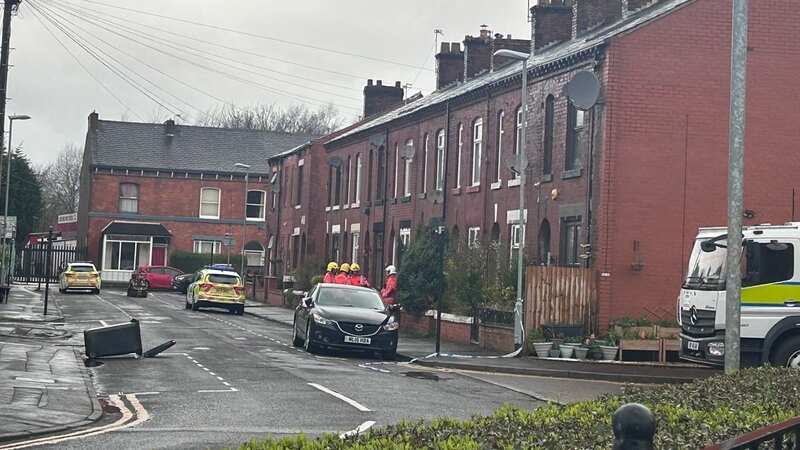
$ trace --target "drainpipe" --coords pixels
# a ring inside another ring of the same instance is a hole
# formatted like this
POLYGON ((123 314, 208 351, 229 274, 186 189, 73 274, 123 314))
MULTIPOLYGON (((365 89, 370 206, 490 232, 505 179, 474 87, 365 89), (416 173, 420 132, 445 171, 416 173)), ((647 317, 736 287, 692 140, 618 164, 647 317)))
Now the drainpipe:
MULTIPOLYGON (((448 195, 445 193, 449 190, 447 164, 448 159, 450 136, 450 103, 448 99, 446 106, 445 142, 444 151, 443 185, 442 192, 442 225, 447 233, 448 227, 446 220, 447 204, 448 195)), ((436 333, 435 352, 438 357, 440 353, 442 314, 444 287, 442 287, 441 292, 438 293, 436 325, 436 333)), ((442 273, 444 266, 444 257, 440 261, 442 273)))
POLYGON ((586 268, 590 268, 594 250, 591 246, 592 242, 592 207, 593 185, 593 161, 595 134, 596 104, 591 109, 588 164, 587 187, 586 217, 587 217, 586 249, 589 256, 584 263, 586 268))
MULTIPOLYGON (((281 243, 280 236, 281 224, 280 220, 282 207, 283 189, 283 166, 285 162, 285 158, 282 158, 278 167, 278 178, 277 182, 278 187, 276 223, 275 238, 274 246, 275 250, 274 256, 275 258, 273 262, 279 261, 280 255, 279 257, 280 241, 281 243)), ((283 269, 281 268, 275 272, 281 272, 281 288, 283 288, 283 269)))

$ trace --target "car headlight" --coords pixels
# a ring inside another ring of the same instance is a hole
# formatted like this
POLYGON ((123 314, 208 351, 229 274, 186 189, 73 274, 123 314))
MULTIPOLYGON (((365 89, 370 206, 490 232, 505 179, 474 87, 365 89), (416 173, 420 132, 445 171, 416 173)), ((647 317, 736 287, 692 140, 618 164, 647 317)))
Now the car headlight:
POLYGON ((334 321, 325 318, 318 313, 314 312, 312 315, 314 322, 320 325, 330 325, 334 323, 334 321))
POLYGON ((399 327, 399 323, 392 315, 389 320, 383 327, 384 330, 389 331, 393 331, 398 329, 399 327))
POLYGON ((708 344, 707 349, 709 355, 720 357, 724 356, 725 350, 725 342, 712 342, 708 344))

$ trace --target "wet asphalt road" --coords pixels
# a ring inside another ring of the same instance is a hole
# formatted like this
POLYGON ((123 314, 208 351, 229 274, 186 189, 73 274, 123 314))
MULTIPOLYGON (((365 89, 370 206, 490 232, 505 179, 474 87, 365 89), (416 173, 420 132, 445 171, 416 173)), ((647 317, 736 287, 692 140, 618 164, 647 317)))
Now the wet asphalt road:
MULTIPOLYGON (((429 379, 417 368, 383 361, 364 354, 336 354, 310 355, 291 346, 291 333, 288 327, 247 315, 235 316, 222 311, 206 310, 195 312, 183 309, 183 296, 166 292, 154 292, 146 299, 128 298, 120 291, 104 290, 100 296, 85 294, 54 295, 65 317, 65 327, 77 333, 73 339, 82 341, 82 329, 137 319, 141 322, 143 345, 146 350, 172 338, 178 343, 158 357, 149 359, 105 359, 102 366, 90 368, 98 395, 104 398, 121 394, 133 395, 141 404, 140 416, 149 416, 149 420, 128 428, 40 447, 66 449, 170 449, 235 447, 248 440, 268 435, 342 433, 374 421, 376 428, 406 419, 428 419, 440 416, 463 418, 490 413, 505 403, 530 408, 543 404, 528 396, 459 374, 436 372, 436 379, 429 379)), ((119 416, 111 414, 101 425, 110 423, 119 416)))

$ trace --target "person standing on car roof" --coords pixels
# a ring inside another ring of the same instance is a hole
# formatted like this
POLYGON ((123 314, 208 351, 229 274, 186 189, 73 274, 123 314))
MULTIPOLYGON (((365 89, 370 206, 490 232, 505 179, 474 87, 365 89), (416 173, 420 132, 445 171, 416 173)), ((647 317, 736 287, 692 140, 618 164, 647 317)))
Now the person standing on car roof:
POLYGON ((367 277, 361 274, 359 264, 353 262, 350 266, 351 275, 349 279, 350 285, 356 286, 367 287, 371 287, 368 281, 367 277))
POLYGON ((390 305, 395 304, 394 298, 397 288, 397 271, 395 265, 388 265, 385 270, 387 276, 384 285, 383 289, 381 291, 381 296, 385 304, 390 305))
POLYGON ((349 284, 349 279, 350 265, 347 263, 342 263, 339 267, 339 272, 335 278, 334 283, 339 284, 345 284, 343 285, 349 284))
POLYGON ((323 278, 323 283, 334 283, 336 277, 338 273, 339 267, 337 263, 332 261, 328 263, 326 272, 323 278))

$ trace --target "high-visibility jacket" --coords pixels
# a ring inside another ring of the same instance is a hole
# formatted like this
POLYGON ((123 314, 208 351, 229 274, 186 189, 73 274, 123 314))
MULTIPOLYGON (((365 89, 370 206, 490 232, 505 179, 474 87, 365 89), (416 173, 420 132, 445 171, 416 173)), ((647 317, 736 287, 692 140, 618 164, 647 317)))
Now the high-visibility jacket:
POLYGON ((323 281, 325 283, 334 283, 335 281, 335 277, 336 277, 333 273, 329 272, 326 272, 324 276, 323 281))
POLYGON ((357 274, 359 275, 351 275, 349 280, 351 285, 356 286, 366 287, 370 287, 367 277, 361 274, 357 274))
POLYGON ((336 276, 334 280, 334 283, 339 284, 349 284, 349 275, 343 272, 339 272, 336 276))
POLYGON ((387 277, 385 282, 384 287, 381 291, 381 296, 386 304, 394 304, 394 296, 396 292, 397 286, 397 274, 392 274, 387 277))

